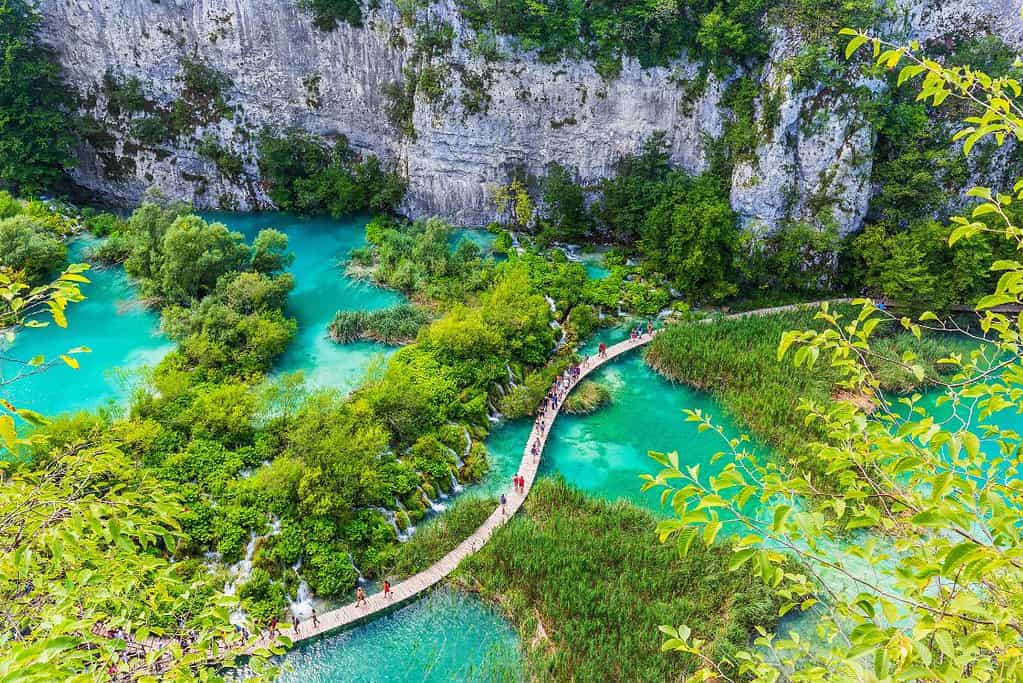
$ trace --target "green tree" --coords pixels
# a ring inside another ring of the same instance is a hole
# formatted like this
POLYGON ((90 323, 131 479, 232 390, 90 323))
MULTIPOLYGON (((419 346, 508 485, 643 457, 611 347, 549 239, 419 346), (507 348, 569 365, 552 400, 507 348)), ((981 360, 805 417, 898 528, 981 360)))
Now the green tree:
MULTIPOLYGON (((924 312, 916 323, 862 301, 856 317, 843 317, 825 306, 818 316, 824 329, 792 330, 781 336, 777 355, 811 371, 823 360, 840 373, 846 391, 870 397, 881 409, 869 417, 852 401, 803 402, 805 420, 820 425, 822 437, 790 463, 766 462, 748 451, 745 441, 723 437, 724 469, 712 475, 681 463, 678 454, 650 454, 665 468, 644 486, 662 488, 676 515, 658 526, 661 539, 676 538, 683 553, 695 542, 712 543, 729 524, 733 569, 748 566, 786 602, 781 611, 816 610, 818 640, 762 633, 755 648, 732 658, 740 676, 762 681, 875 680, 973 681, 1018 680, 1023 676, 1023 562, 1023 497, 1016 482, 1021 436, 1002 422, 1006 409, 1016 408, 1023 378, 1023 333, 1017 315, 998 312, 998 305, 1023 305, 1023 263, 1000 258, 990 268, 1002 274, 992 292, 977 302, 979 332, 966 331, 977 350, 949 355, 944 362, 956 369, 951 378, 932 378, 943 390, 933 409, 916 397, 895 398, 884 395, 869 362, 881 353, 870 342, 875 331, 896 324, 918 335, 923 331, 964 333, 958 325, 924 312), (827 478, 812 477, 809 460, 827 463, 827 478), (798 572, 786 567, 791 554, 804 561, 798 572), (850 540, 844 557, 835 553, 842 539, 850 540)), ((1022 85, 1008 77, 994 78, 966 67, 946 68, 909 47, 895 46, 850 29, 842 32, 850 37, 846 55, 871 44, 877 66, 900 69, 900 81, 922 77, 920 99, 939 105, 949 98, 979 111, 957 135, 967 155, 980 139, 1023 139, 1022 85)), ((968 194, 980 200, 969 217, 956 217, 948 241, 951 247, 991 232, 1023 250, 1023 230, 1012 218, 1009 206, 1023 198, 1022 179, 1010 194, 977 187, 968 194)), ((668 636, 663 648, 701 657, 702 666, 690 680, 734 680, 704 649, 707 639, 696 624, 660 628, 668 636)), ((921 378, 927 373, 911 353, 885 360, 921 378)), ((690 410, 687 419, 722 433, 706 416, 690 410)))
POLYGON ((34 6, 25 0, 1 0, 0 5, 0 145, 0 180, 26 193, 34 193, 53 186, 63 178, 67 169, 73 165, 72 147, 74 142, 66 98, 69 91, 62 82, 59 68, 53 56, 39 41, 37 35, 40 19, 34 6))
POLYGON ((16 270, 23 271, 29 284, 35 285, 42 284, 65 264, 67 252, 63 242, 48 231, 40 221, 28 215, 20 215, 0 220, 0 265, 16 270))
POLYGON ((586 207, 583 188, 575 182, 573 175, 560 164, 554 163, 549 168, 547 174, 541 182, 541 186, 544 212, 542 220, 552 228, 561 237, 571 239, 579 238, 587 233, 591 226, 591 220, 586 207))
POLYGON ((720 299, 735 292, 731 271, 739 235, 735 216, 726 197, 721 195, 719 186, 715 178, 705 175, 694 180, 678 175, 660 202, 651 209, 643 224, 640 248, 646 257, 650 268, 663 274, 688 297, 696 301, 720 299))
POLYGON ((271 229, 264 229, 259 232, 253 242, 250 265, 251 269, 259 273, 274 274, 284 270, 294 262, 294 255, 288 252, 288 236, 282 232, 271 229))
POLYGON ((179 217, 171 224, 163 237, 161 247, 162 261, 159 272, 159 286, 161 293, 171 301, 182 303, 203 297, 213 292, 219 278, 224 274, 241 269, 250 260, 250 250, 244 243, 241 233, 229 231, 222 223, 207 223, 196 215, 179 217))

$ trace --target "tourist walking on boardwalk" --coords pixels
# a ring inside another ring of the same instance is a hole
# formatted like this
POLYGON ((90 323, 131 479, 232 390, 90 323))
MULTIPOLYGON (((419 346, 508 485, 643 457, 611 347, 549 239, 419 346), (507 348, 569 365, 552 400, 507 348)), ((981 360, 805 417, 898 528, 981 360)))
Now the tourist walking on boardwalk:
POLYGON ((298 615, 294 615, 293 624, 293 631, 296 635, 300 633, 300 620, 298 615))
POLYGON ((648 320, 647 327, 647 334, 648 336, 652 336, 653 330, 653 322, 648 320))
POLYGON ((606 358, 606 352, 607 348, 606 343, 602 342, 599 345, 598 349, 600 358, 606 358))
POLYGON ((314 628, 319 626, 316 609, 312 607, 312 624, 314 628))
POLYGON ((507 500, 505 494, 502 493, 500 497, 500 502, 502 510, 502 513, 506 515, 506 504, 507 500))
POLYGON ((391 587, 389 581, 385 579, 383 582, 383 591, 385 598, 389 599, 391 596, 391 587))
POLYGON ((518 494, 519 488, 519 476, 517 472, 513 477, 513 491, 518 494))
POLYGON ((269 628, 269 634, 271 638, 280 633, 278 627, 278 620, 276 616, 273 616, 270 621, 269 628))
POLYGON ((364 589, 360 586, 358 586, 356 594, 357 599, 356 602, 356 607, 363 606, 365 606, 367 602, 366 595, 364 589))

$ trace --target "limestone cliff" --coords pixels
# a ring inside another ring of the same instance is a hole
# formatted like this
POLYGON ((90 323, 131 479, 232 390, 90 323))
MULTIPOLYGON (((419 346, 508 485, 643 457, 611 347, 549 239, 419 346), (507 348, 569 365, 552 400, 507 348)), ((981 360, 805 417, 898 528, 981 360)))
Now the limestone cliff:
MULTIPOLYGON (((680 84, 697 69, 683 60, 670 68, 645 69, 627 60, 620 75, 608 82, 588 63, 543 64, 504 45, 505 60, 486 62, 468 49, 471 34, 450 0, 434 3, 428 13, 453 25, 456 36, 448 60, 454 67, 441 98, 416 95, 413 119, 414 136, 404 135, 388 120, 385 85, 400 81, 413 50, 411 32, 391 2, 367 14, 363 28, 342 25, 330 33, 318 30, 292 0, 43 0, 44 39, 56 49, 71 85, 82 96, 82 108, 106 128, 83 147, 76 180, 111 200, 132 202, 151 184, 204 208, 271 208, 259 179, 254 135, 265 126, 277 129, 294 126, 323 135, 346 134, 353 147, 395 161, 409 179, 405 210, 411 215, 440 214, 460 224, 482 224, 494 216, 489 192, 518 164, 539 175, 552 160, 576 169, 585 184, 610 175, 621 156, 634 153, 653 132, 665 131, 674 163, 695 172, 708 164, 708 141, 721 134, 729 113, 721 101, 724 85, 712 76, 699 97, 687 99, 680 84), (138 77, 154 101, 168 106, 181 92, 181 60, 195 58, 231 79, 226 98, 231 112, 197 123, 189 135, 144 145, 130 135, 131 118, 113 122, 103 78, 109 73, 120 79, 138 77), (198 152, 194 141, 206 137, 242 160, 242 172, 226 174, 209 157, 198 152), (472 105, 464 95, 482 92, 489 101, 472 105)), ((764 136, 754 155, 735 167, 731 201, 744 220, 772 225, 783 217, 816 218, 824 209, 833 213, 844 232, 859 227, 868 203, 872 130, 843 98, 821 98, 813 88, 795 92, 781 64, 798 49, 799 39, 779 32, 761 80, 776 109, 776 123, 764 136)), ((1017 0, 930 0, 908 6, 902 21, 906 36, 924 39, 963 29, 963 16, 972 16, 975 30, 996 30, 1011 46, 1023 46, 1023 29, 1017 0)))

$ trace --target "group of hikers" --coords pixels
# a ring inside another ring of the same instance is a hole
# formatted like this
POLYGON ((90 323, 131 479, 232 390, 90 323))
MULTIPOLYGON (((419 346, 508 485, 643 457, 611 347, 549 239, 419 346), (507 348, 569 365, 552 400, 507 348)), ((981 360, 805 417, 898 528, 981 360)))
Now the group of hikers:
MULTIPOLYGON (((546 428, 548 415, 556 412, 561 403, 581 376, 582 364, 576 364, 571 366, 557 376, 538 407, 534 432, 537 436, 531 439, 530 450, 535 462, 539 459, 542 440, 540 436, 546 428)), ((645 332, 641 326, 631 329, 630 340, 640 339, 645 335, 652 336, 654 330, 652 322, 648 321, 645 332)), ((520 495, 525 495, 525 477, 517 473, 513 477, 513 492, 520 495)), ((367 603, 367 596, 363 587, 359 586, 356 591, 356 607, 365 607, 367 603)), ((382 584, 382 591, 386 599, 391 597, 391 585, 385 578, 382 584)), ((270 623, 270 636, 279 635, 278 622, 275 616, 270 623)), ((607 345, 602 342, 598 348, 598 358, 606 358, 607 345)), ((507 495, 501 494, 500 501, 502 512, 506 514, 507 495)), ((314 608, 311 617, 313 628, 318 627, 319 622, 314 608)), ((294 621, 294 633, 300 633, 300 621, 296 614, 294 621)))
MULTIPOLYGON (((357 586, 355 607, 366 607, 368 603, 366 591, 362 586, 357 586)), ((270 622, 269 629, 269 634, 271 638, 280 634, 277 617, 273 617, 270 622)), ((390 599, 392 596, 391 583, 385 578, 382 582, 381 591, 386 599, 390 599)), ((294 614, 293 627, 293 632, 299 635, 301 627, 301 621, 297 614, 294 614)), ((311 622, 314 629, 319 626, 319 622, 316 610, 314 607, 311 611, 311 622)))

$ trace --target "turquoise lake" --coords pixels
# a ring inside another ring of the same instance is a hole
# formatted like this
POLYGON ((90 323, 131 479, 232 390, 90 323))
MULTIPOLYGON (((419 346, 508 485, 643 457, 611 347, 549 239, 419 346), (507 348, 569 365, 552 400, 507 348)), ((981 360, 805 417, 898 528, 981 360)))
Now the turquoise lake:
MULTIPOLYGON (((545 451, 541 474, 559 474, 578 488, 608 500, 624 499, 661 514, 657 493, 641 494, 639 474, 655 472, 658 465, 646 455, 649 450, 678 451, 683 464, 700 463, 706 474, 711 456, 724 446, 719 437, 684 421, 683 408, 702 409, 734 436, 739 434, 719 404, 707 395, 666 381, 643 364, 641 351, 633 351, 591 376, 611 390, 611 403, 591 416, 560 416, 545 451)), ((497 612, 470 596, 441 589, 372 623, 301 646, 287 656, 282 681, 442 681, 519 680, 521 657, 514 631, 497 612)), ((47 414, 124 403, 139 369, 156 362, 174 346, 159 333, 159 316, 137 304, 135 289, 119 268, 91 271, 92 283, 83 287, 88 300, 69 309, 69 330, 29 330, 19 337, 11 353, 26 358, 42 353, 49 358, 78 344, 93 347, 93 353, 80 356, 80 370, 60 366, 7 387, 4 394, 13 401, 47 414)), ((378 310, 403 300, 399 294, 345 277, 341 263, 352 248, 363 245, 364 220, 337 221, 276 214, 206 214, 207 219, 220 221, 251 239, 262 228, 275 227, 289 235, 296 281, 287 312, 298 320, 297 337, 277 365, 278 372, 303 371, 309 385, 349 391, 359 384, 369 364, 394 350, 379 344, 336 345, 327 338, 327 326, 338 309, 378 310)), ((466 495, 495 495, 507 487, 517 468, 532 422, 526 419, 497 424, 486 442, 492 456, 492 470, 484 482, 468 489, 466 495)), ((601 340, 611 344, 629 336, 627 328, 602 329, 582 350, 591 354, 601 340)), ((91 242, 83 238, 72 245, 72 260, 81 260, 91 242)), ((461 233, 487 249, 493 236, 472 231, 461 233)), ((591 265, 594 277, 603 271, 591 265)))

